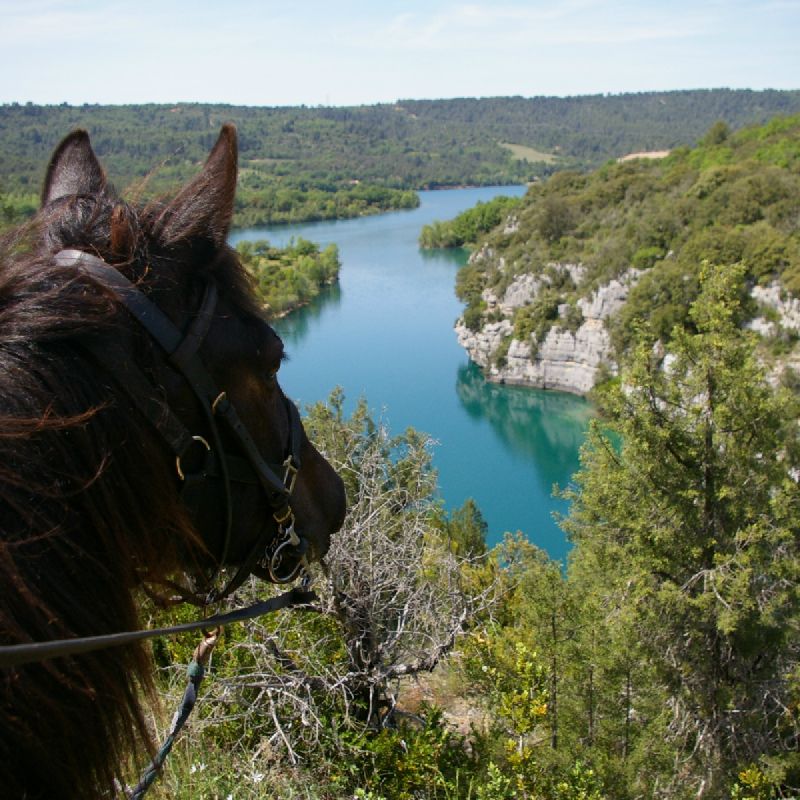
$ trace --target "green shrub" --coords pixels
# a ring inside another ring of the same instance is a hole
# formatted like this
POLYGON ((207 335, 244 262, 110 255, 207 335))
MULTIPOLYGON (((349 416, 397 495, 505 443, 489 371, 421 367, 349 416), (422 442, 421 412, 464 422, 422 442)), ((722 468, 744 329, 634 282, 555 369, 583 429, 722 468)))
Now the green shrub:
POLYGON ((464 325, 471 331, 476 332, 482 328, 483 320, 482 304, 470 304, 465 310, 463 316, 464 325))
POLYGON ((243 264, 253 277, 257 293, 271 315, 280 315, 308 302, 319 294, 322 288, 335 282, 338 278, 340 264, 337 245, 331 244, 321 251, 317 244, 301 238, 291 241, 286 248, 273 247, 265 240, 240 242, 236 247, 243 264))
POLYGON ((663 258, 665 254, 663 248, 656 246, 649 246, 640 248, 634 254, 632 260, 632 266, 638 269, 650 269, 655 263, 663 258))
POLYGON ((452 220, 447 222, 435 221, 429 225, 424 226, 419 238, 420 245, 425 248, 444 248, 474 246, 481 236, 501 224, 505 219, 520 203, 520 198, 498 196, 487 202, 479 202, 476 206, 461 213, 452 220))
POLYGON ((558 308, 561 302, 560 293, 548 288, 540 290, 533 302, 529 305, 518 308, 514 316, 514 338, 525 342, 534 334, 537 343, 541 343, 549 330, 558 318, 558 308))

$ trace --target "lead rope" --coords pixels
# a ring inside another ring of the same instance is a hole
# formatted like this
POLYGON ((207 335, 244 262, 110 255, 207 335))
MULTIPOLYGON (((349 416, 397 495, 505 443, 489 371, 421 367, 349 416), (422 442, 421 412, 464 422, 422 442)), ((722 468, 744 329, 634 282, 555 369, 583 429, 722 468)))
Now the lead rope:
POLYGON ((223 628, 219 627, 204 633, 203 638, 196 648, 187 669, 188 682, 180 704, 174 715, 166 738, 153 759, 143 773, 137 786, 126 793, 130 800, 140 800, 158 777, 178 735, 189 717, 195 705, 201 684, 205 675, 206 667, 223 628))

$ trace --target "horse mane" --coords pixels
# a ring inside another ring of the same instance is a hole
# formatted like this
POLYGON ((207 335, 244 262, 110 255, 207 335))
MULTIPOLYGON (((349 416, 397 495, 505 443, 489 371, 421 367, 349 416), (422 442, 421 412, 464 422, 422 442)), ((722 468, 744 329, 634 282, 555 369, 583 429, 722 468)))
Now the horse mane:
MULTIPOLYGON (((117 336, 131 324, 108 293, 70 267, 58 266, 50 255, 65 247, 81 247, 120 264, 133 278, 146 280, 152 241, 145 234, 158 225, 159 205, 140 212, 118 201, 110 190, 95 197, 73 197, 47 206, 33 223, 0 241, 0 582, 0 639, 5 645, 141 628, 135 598, 142 581, 162 582, 200 542, 174 487, 174 468, 146 422, 79 342, 87 336, 117 336), (113 242, 112 218, 125 218, 125 241, 113 242)), ((152 749, 140 700, 154 700, 151 659, 145 646, 134 645, 0 671, 3 694, 14 701, 0 733, 0 782, 7 797, 93 796, 100 786, 111 793, 132 748, 143 743, 152 749), (108 731, 107 740, 79 736, 82 728, 108 731), (46 749, 49 740, 59 740, 58 757, 46 749)), ((235 258, 224 258, 225 290, 246 307, 252 304, 246 277, 235 258)), ((139 336, 137 359, 152 360, 151 344, 139 336)))

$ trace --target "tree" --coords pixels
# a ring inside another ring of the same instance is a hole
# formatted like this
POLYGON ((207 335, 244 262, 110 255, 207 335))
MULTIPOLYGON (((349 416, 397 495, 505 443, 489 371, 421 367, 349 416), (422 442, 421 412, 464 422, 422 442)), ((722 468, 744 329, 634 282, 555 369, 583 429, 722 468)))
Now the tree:
POLYGON ((719 145, 725 142, 729 137, 731 132, 730 128, 724 120, 718 120, 711 126, 703 140, 704 144, 713 145, 719 145))
MULTIPOLYGON (((431 671, 450 651, 472 617, 491 602, 494 588, 463 579, 462 570, 481 557, 453 552, 450 541, 437 524, 439 514, 429 438, 411 429, 394 438, 375 422, 363 400, 349 419, 344 416, 342 392, 335 391, 327 404, 319 403, 310 409, 304 426, 346 483, 349 511, 344 527, 334 538, 315 588, 320 600, 309 613, 293 613, 249 623, 245 636, 235 635, 229 648, 235 652, 230 671, 209 687, 205 700, 209 723, 236 731, 237 740, 251 751, 266 748, 294 766, 305 761, 331 770, 331 776, 345 785, 352 776, 343 765, 369 757, 371 742, 394 724, 401 683, 422 672, 431 671)), ((449 746, 448 736, 435 714, 427 735, 442 735, 441 747, 449 746)), ((473 504, 462 513, 480 527, 481 516, 473 504)), ((464 746, 458 741, 456 755, 464 756, 464 746)), ((381 753, 380 742, 372 754, 381 753)))
POLYGON ((488 525, 479 508, 472 498, 468 498, 461 507, 442 519, 440 523, 443 535, 449 540, 451 549, 456 555, 477 558, 483 556, 487 553, 486 539, 488 532, 488 525))
POLYGON ((796 397, 771 389, 755 360, 752 340, 739 327, 742 266, 714 269, 705 263, 700 276, 700 295, 689 311, 693 330, 675 329, 668 353, 645 334, 607 403, 622 443, 619 447, 595 426, 571 495, 573 506, 565 526, 576 545, 575 562, 594 561, 605 570, 596 578, 608 598, 627 618, 668 703, 669 717, 647 721, 651 729, 644 743, 668 740, 674 752, 668 775, 660 776, 658 793, 723 797, 739 769, 753 763, 768 764, 782 782, 797 786, 800 776, 795 755, 800 731, 793 685, 798 669, 798 540, 800 536, 799 447, 796 397))

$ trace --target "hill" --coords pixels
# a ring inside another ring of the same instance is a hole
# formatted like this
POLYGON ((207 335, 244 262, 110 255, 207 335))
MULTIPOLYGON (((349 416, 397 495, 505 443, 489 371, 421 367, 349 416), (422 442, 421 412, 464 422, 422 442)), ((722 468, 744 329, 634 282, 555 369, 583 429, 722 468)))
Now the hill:
POLYGON ((783 113, 800 113, 800 91, 760 91, 717 89, 565 98, 496 98, 423 101, 405 100, 396 104, 337 108, 264 108, 206 104, 97 106, 0 105, 0 189, 5 222, 26 217, 34 206, 51 149, 69 130, 82 126, 90 131, 95 149, 121 185, 136 184, 144 194, 158 194, 193 173, 223 122, 234 121, 240 132, 241 171, 237 225, 354 215, 405 206, 416 202, 406 191, 447 186, 522 183, 567 167, 586 168, 636 151, 666 149, 695 142, 712 123, 721 118, 733 129, 783 113))
POLYGON ((698 294, 698 273, 704 259, 719 267, 743 262, 750 291, 742 321, 766 334, 771 352, 786 355, 794 348, 800 329, 800 231, 800 115, 732 133, 722 122, 714 125, 696 148, 681 147, 664 159, 635 159, 608 163, 590 174, 566 170, 531 188, 513 215, 486 237, 458 278, 457 292, 467 305, 459 330, 460 340, 491 378, 586 393, 599 375, 614 371, 621 355, 629 348, 634 333, 647 324, 654 338, 667 342, 675 325, 688 325, 687 310, 698 294))

